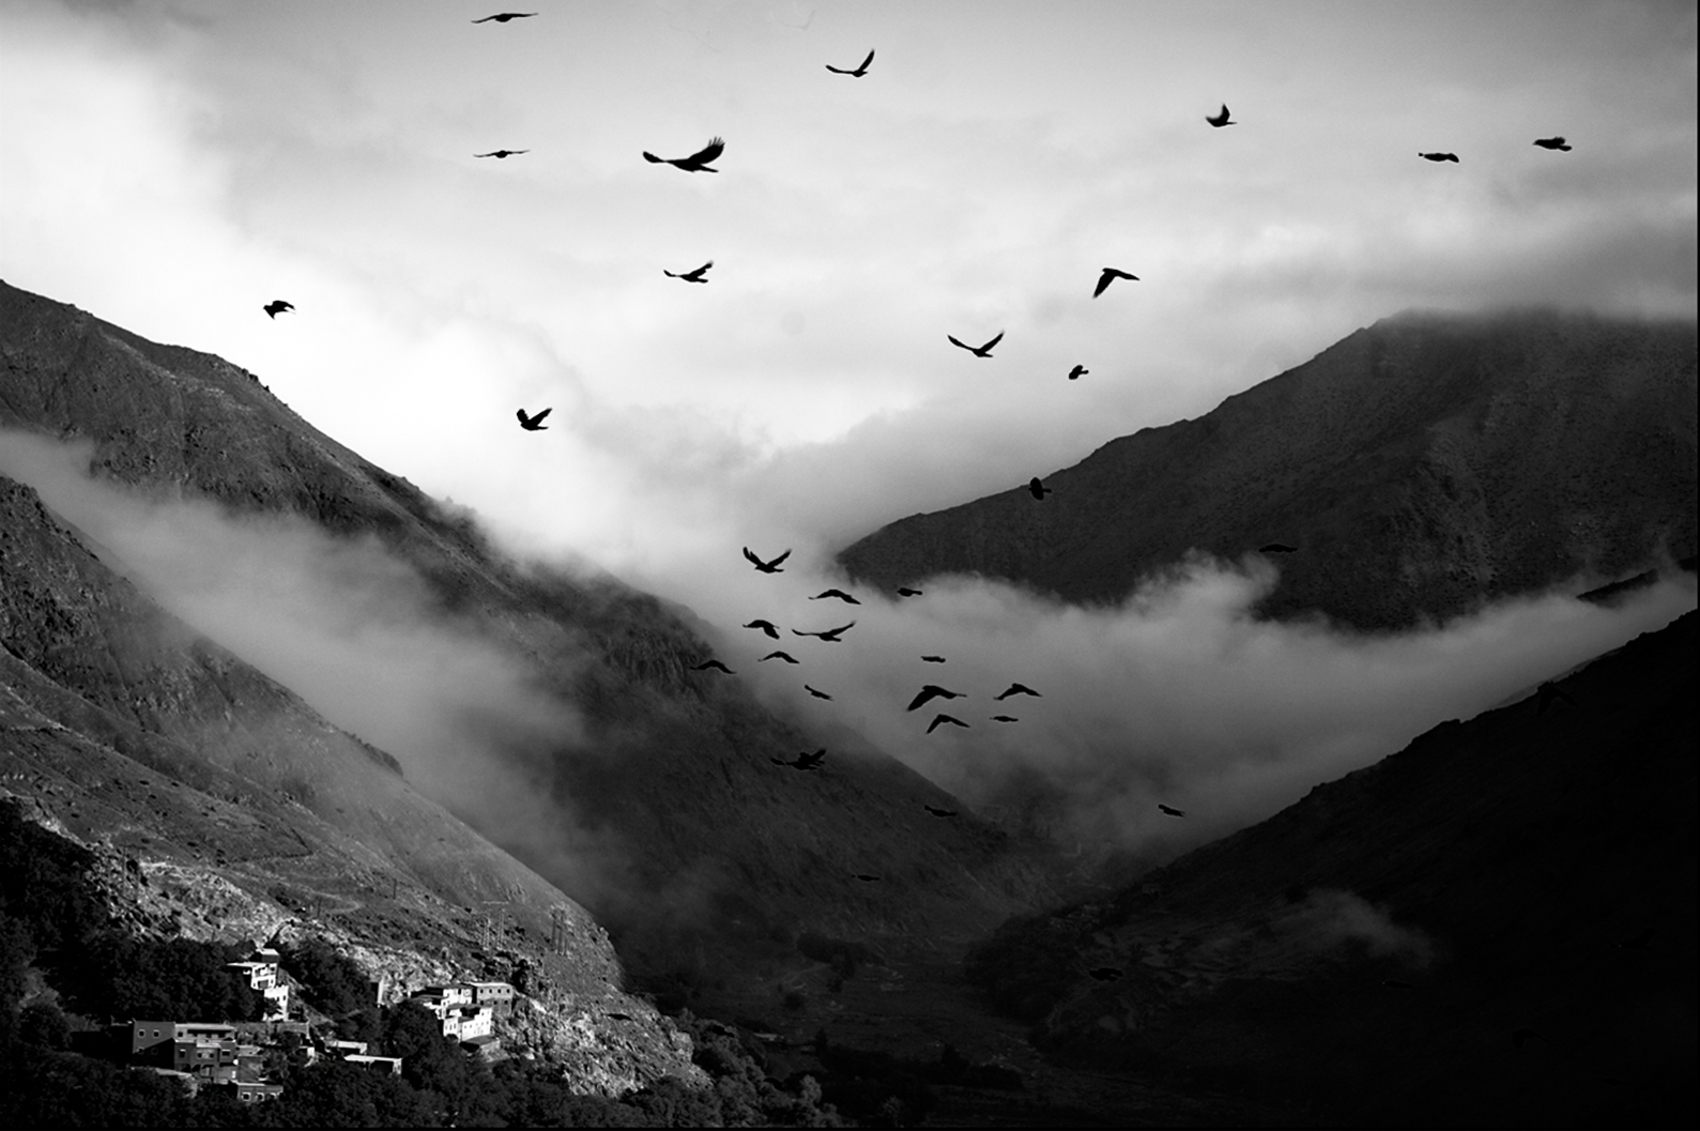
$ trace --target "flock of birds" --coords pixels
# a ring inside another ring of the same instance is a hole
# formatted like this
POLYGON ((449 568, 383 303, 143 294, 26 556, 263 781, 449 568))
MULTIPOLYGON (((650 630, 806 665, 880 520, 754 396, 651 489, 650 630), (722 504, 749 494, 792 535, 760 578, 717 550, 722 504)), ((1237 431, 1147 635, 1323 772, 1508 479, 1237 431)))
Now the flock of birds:
MULTIPOLYGON (((727 144, 718 135, 694 153, 678 158, 664 158, 645 150, 641 155, 647 163, 668 165, 688 173, 719 173, 712 164, 722 156, 727 144)), ((914 712, 935 698, 962 699, 966 695, 928 682, 914 697, 906 709, 914 712)), ((1139 276, 1117 267, 1102 267, 1091 295, 1096 300, 1117 280, 1139 282, 1139 276)), ((820 769, 826 757, 826 750, 801 754, 792 760, 771 759, 775 763, 804 773, 820 769)), ((980 359, 992 359, 992 351, 1004 338, 1003 330, 979 346, 971 345, 949 334, 948 342, 980 359)), ((820 631, 791 630, 794 636, 818 639, 824 643, 837 643, 857 623, 853 620, 843 625, 820 631)), ((743 554, 759 573, 778 574, 791 550, 767 561, 745 546, 743 554)), ((520 428, 530 432, 544 431, 551 406, 532 413, 519 408, 516 413, 520 428)), ((693 284, 708 284, 707 272, 715 265, 712 259, 690 271, 678 272, 662 269, 665 276, 693 284)), ((876 53, 872 49, 854 69, 825 65, 829 72, 858 79, 868 74, 876 53)), ((539 12, 500 12, 469 22, 502 24, 538 16, 539 12)), ((967 728, 970 724, 953 715, 939 711, 925 728, 928 735, 943 725, 967 728)), ((1233 119, 1225 103, 1216 114, 1203 118, 1212 128, 1242 124, 1233 119)), ((724 662, 711 657, 695 665, 692 670, 736 675, 724 662)), ((1569 152, 1572 148, 1563 136, 1536 139, 1533 144, 1547 150, 1569 152)), ((1054 490, 1035 475, 1026 486, 1030 495, 1041 503, 1054 490)), ((1039 697, 1041 693, 1017 682, 993 698, 999 702, 1016 695, 1039 697)), ((780 640, 779 627, 765 619, 755 619, 743 626, 780 640)), ((295 309, 291 302, 277 298, 262 307, 270 319, 295 309)), ((830 588, 810 600, 835 599, 854 605, 861 601, 843 590, 830 588)), ((472 156, 500 160, 525 154, 531 150, 501 148, 472 156)), ((1460 163, 1456 152, 1418 152, 1418 156, 1431 162, 1460 163)), ((785 650, 777 649, 760 658, 759 663, 775 660, 796 666, 801 662, 785 650)), ((1544 713, 1553 698, 1569 698, 1543 684, 1540 713, 1544 713)), ((1294 553, 1297 548, 1280 542, 1261 546, 1260 553, 1294 553)), ((812 697, 830 702, 832 695, 806 683, 802 687, 812 697)), ((1066 376, 1072 381, 1091 372, 1083 365, 1075 364, 1066 376)), ((1157 808, 1166 816, 1185 817, 1184 811, 1160 803, 1157 808)), ((956 817, 957 812, 927 806, 928 813, 941 818, 956 817)), ((990 720, 1002 723, 1019 722, 1016 716, 996 713, 990 720)), ((921 590, 898 586, 899 597, 921 596, 921 590)), ((921 657, 924 662, 945 663, 945 656, 930 655, 921 657)), ((879 877, 857 875, 858 879, 872 881, 879 877)))

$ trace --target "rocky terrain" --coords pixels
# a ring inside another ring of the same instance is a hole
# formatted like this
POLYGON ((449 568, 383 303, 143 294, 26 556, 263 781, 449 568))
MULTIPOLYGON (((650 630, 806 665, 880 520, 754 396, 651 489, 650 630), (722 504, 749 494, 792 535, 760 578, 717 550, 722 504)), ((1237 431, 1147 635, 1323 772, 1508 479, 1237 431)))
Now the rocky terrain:
POLYGON ((1032 1024, 1035 1042, 1059 1061, 1143 1080, 1221 1091, 1270 1105, 1266 1119, 1325 1125, 1687 1125, 1696 1115, 1696 879, 1696 703, 1700 614, 1690 613, 1663 630, 1645 635, 1541 691, 1467 721, 1445 722, 1386 760, 1321 786, 1278 815, 1187 855, 1108 896, 1010 923, 970 958, 970 975, 1007 1012, 1032 1024))
POLYGON ((398 857, 448 903, 476 909, 494 897, 526 903, 533 938, 548 934, 544 912, 560 895, 506 896, 506 887, 564 887, 621 937, 623 957, 647 970, 712 969, 719 955, 788 954, 799 930, 921 944, 983 930, 1053 891, 1053 865, 984 821, 933 822, 922 805, 952 805, 949 796, 875 749, 807 775, 774 768, 770 760, 819 746, 801 723, 772 715, 739 682, 689 668, 710 651, 692 615, 593 572, 567 573, 512 561, 495 551, 470 520, 311 428, 246 372, 213 356, 149 342, 73 308, 0 284, 0 427, 92 443, 91 472, 141 499, 209 499, 231 516, 303 520, 334 537, 380 545, 436 616, 520 669, 540 704, 558 703, 583 725, 577 733, 490 728, 505 760, 536 783, 532 795, 559 817, 518 822, 473 792, 433 797, 536 870, 534 875, 465 830, 450 836, 437 826, 447 819, 402 777, 409 751, 382 751, 326 726, 283 688, 150 608, 111 549, 73 535, 21 485, 7 485, 5 692, 18 719, 6 756, 28 760, 31 795, 69 791, 60 821, 138 852, 148 845, 189 845, 204 863, 235 869, 260 859, 295 906, 336 907, 339 918, 374 915, 368 896, 394 886, 384 859, 398 857), (592 885, 560 863, 583 858, 585 836, 619 847, 592 885), (307 829, 323 827, 339 861, 328 869, 307 829), (849 879, 852 870, 878 871, 887 882, 868 886, 849 879), (326 872, 347 874, 337 892, 316 893, 326 872), (484 879, 479 869, 514 871, 513 880, 484 879))
POLYGON ((842 550, 837 559, 854 579, 889 589, 936 574, 963 573, 1008 580, 1076 602, 1116 602, 1147 577, 1198 551, 1234 562, 1274 542, 1297 549, 1279 555, 1280 581, 1257 610, 1273 619, 1315 615, 1364 630, 1396 629, 1464 614, 1487 600, 1563 584, 1584 588, 1696 553, 1696 328, 1693 322, 1648 322, 1533 311, 1479 316, 1405 314, 1360 330, 1302 365, 1230 398, 1206 415, 1111 440, 1078 464, 1042 477, 1055 492, 1039 503, 1023 487, 887 525, 842 550))

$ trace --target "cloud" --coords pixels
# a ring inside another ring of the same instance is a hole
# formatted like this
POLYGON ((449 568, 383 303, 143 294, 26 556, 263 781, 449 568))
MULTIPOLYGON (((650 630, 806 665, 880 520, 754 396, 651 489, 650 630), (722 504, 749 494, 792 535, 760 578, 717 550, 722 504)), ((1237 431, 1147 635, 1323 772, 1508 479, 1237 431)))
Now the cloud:
POLYGON ((1427 969, 1436 958, 1436 944, 1426 933, 1394 923, 1389 912, 1348 891, 1318 888, 1309 892, 1299 907, 1276 922, 1275 929, 1286 935, 1307 940, 1313 949, 1327 951, 1352 942, 1362 944, 1371 956, 1397 958, 1413 969, 1427 969))

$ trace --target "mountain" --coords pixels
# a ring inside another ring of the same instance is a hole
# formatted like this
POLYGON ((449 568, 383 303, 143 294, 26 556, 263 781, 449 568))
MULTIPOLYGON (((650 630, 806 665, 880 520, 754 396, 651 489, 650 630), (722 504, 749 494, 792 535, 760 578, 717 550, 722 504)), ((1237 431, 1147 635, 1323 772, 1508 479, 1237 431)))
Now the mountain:
POLYGON ((1039 1045, 1069 1063, 1285 1105, 1294 1124, 1353 1126, 1690 1126, 1697 1116, 1696 907, 1696 700, 1700 690, 1700 614, 1690 613, 1508 706, 1435 727, 1386 760, 1321 786, 1270 819, 1187 854, 1108 898, 1010 922, 969 958, 972 975, 1004 1008, 1033 1023, 1039 1045))
MULTIPOLYGON (((1052 890, 1049 865, 980 820, 933 821, 923 805, 952 805, 949 796, 876 749, 846 750, 821 771, 800 774, 771 763, 819 745, 804 725, 765 710, 738 681, 690 669, 709 649, 692 614, 610 579, 517 562, 498 552, 469 520, 313 428, 243 369, 203 352, 153 343, 71 307, 0 283, 0 426, 93 443, 90 472, 145 499, 210 499, 231 515, 297 519, 350 544, 373 541, 418 580, 432 614, 506 658, 536 698, 584 721, 580 733, 516 730, 497 720, 471 718, 511 771, 532 781, 531 798, 555 818, 519 821, 472 790, 432 797, 582 903, 619 936, 623 957, 650 971, 715 963, 716 956, 788 951, 801 930, 890 944, 982 930, 1052 890), (856 883, 856 871, 880 873, 885 883, 856 883), (586 838, 602 853, 586 873, 586 838)), ((28 702, 57 697, 60 712, 105 707, 87 735, 97 743, 140 742, 136 727, 173 738, 172 772, 223 782, 225 793, 284 792, 322 815, 334 808, 351 833, 380 839, 411 823, 397 797, 419 803, 396 768, 407 769, 408 750, 380 752, 343 736, 335 741, 274 708, 287 692, 224 688, 233 660, 115 660, 111 640, 132 640, 145 657, 156 633, 136 604, 101 597, 111 578, 82 595, 95 622, 65 624, 55 606, 83 593, 20 597, 45 636, 39 654, 8 656, 8 685, 28 702), (370 770, 360 784, 326 788, 316 776, 326 742, 370 770), (206 736, 261 731, 250 749, 206 736)), ((64 573, 45 534, 35 543, 8 542, 18 591, 30 595, 64 573)))
POLYGON ((1696 328, 1694 322, 1652 322, 1532 311, 1478 316, 1405 314, 1356 332, 1308 362, 1224 401, 1204 416, 1114 439, 1074 466, 1042 477, 1055 492, 1041 502, 1021 488, 889 524, 840 551, 838 562, 857 580, 887 589, 937 574, 964 573, 1011 581, 1079 603, 1116 602, 1149 576, 1198 551, 1235 561, 1275 542, 1296 550, 1276 555, 1281 579, 1257 611, 1278 620, 1315 614, 1364 630, 1396 629, 1465 613, 1484 600, 1535 591, 1583 575, 1605 581, 1696 553, 1696 328))

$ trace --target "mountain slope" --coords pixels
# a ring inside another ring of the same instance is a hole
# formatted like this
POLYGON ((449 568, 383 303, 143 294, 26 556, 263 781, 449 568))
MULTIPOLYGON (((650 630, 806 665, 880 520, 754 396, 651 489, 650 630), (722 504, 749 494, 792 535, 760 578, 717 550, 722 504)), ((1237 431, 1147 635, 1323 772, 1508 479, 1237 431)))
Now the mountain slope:
POLYGON ((1076 465, 1043 478, 1056 492, 1038 503, 1022 488, 892 523, 845 548, 837 558, 855 579, 887 588, 940 573, 969 573, 1013 581, 1078 602, 1113 602, 1194 549, 1232 560, 1275 542, 1298 550, 1279 556, 1280 582, 1258 611, 1276 619, 1316 612, 1364 630, 1390 629, 1464 613, 1482 600, 1541 589, 1584 572, 1606 581, 1644 568, 1658 557, 1688 558, 1696 549, 1696 331, 1693 325, 1526 312, 1488 316, 1401 315, 1356 332, 1310 361, 1229 399, 1204 416, 1113 440, 1076 465))
POLYGON ((0 284, 0 425, 94 442, 92 471, 157 497, 209 498, 240 515, 297 516, 341 537, 372 537, 421 580, 434 613, 512 660, 540 701, 558 702, 586 721, 583 734, 496 733, 491 741, 514 768, 537 779, 536 795, 557 805, 560 820, 517 823, 471 794, 437 798, 583 901, 630 942, 629 954, 654 965, 680 962, 717 941, 724 947, 785 946, 800 928, 864 938, 979 929, 1049 888, 1044 870, 1013 855, 1007 836, 977 821, 931 822, 922 803, 949 804, 949 797, 877 750, 835 759, 827 770, 809 774, 779 769, 769 761, 816 745, 800 727, 761 708, 739 683, 689 670, 709 650, 684 613, 605 577, 581 577, 508 561, 483 540, 475 526, 306 424, 244 371, 208 354, 153 343, 59 303, 0 284), (584 838, 618 846, 596 861, 595 877, 561 864, 584 858, 584 838), (872 886, 849 879, 852 871, 877 871, 888 881, 872 886))
POLYGON ((1336 1125, 1688 1125, 1696 1116, 1696 828, 1696 696, 1700 691, 1700 613, 1611 652, 1554 685, 1563 697, 1534 695, 1465 722, 1445 722, 1384 761, 1322 786, 1270 819, 1181 857, 1106 901, 1012 922, 974 956, 970 967, 1000 1002, 1036 1024, 1041 1044, 1059 1056, 1131 1073, 1154 1073, 1291 1104, 1295 1120, 1336 1125))

